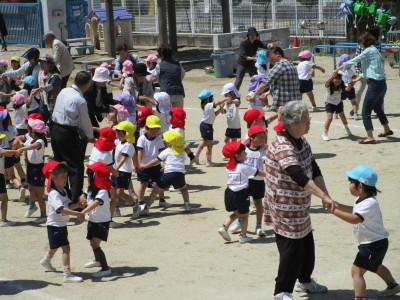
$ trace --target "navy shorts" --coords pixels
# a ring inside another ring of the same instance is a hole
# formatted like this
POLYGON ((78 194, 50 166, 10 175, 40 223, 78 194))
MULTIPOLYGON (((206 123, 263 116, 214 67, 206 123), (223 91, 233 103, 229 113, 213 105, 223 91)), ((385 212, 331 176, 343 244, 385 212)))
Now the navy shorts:
POLYGON ((213 134, 214 132, 213 125, 202 122, 200 124, 200 130, 201 136, 203 140, 213 140, 213 134))
POLYGON ((164 173, 162 174, 159 182, 158 185, 161 189, 167 189, 172 185, 175 189, 179 189, 185 186, 186 185, 185 178, 185 174, 180 172, 172 172, 170 173, 164 173))
POLYGON ((154 182, 159 183, 161 176, 162 172, 161 171, 161 165, 157 165, 155 166, 150 168, 142 169, 137 173, 137 177, 139 182, 144 183, 154 182))
POLYGON ((109 232, 109 228, 110 222, 95 223, 90 221, 88 221, 87 228, 87 237, 86 235, 87 240, 92 240, 93 238, 97 238, 103 241, 107 241, 109 232))
POLYGON ((382 265, 385 256, 388 249, 388 240, 387 238, 368 244, 359 244, 359 251, 357 255, 353 264, 359 267, 375 273, 380 265, 382 265))
POLYGON ((131 181, 131 178, 132 174, 130 173, 119 171, 118 172, 118 177, 112 176, 111 178, 112 186, 116 188, 128 189, 131 181))
POLYGON ((238 129, 227 128, 225 134, 226 137, 234 139, 240 139, 241 137, 241 130, 240 128, 238 129))
POLYGON ((60 227, 52 226, 47 226, 48 239, 49 241, 50 249, 56 249, 63 246, 68 246, 69 244, 68 237, 68 233, 67 226, 60 227))
POLYGON ((264 180, 261 180, 249 179, 249 184, 248 191, 249 195, 254 199, 252 200, 258 200, 264 198, 265 192, 265 184, 264 180))
POLYGON ((10 157, 5 157, 4 160, 4 168, 6 169, 14 167, 14 166, 16 162, 16 157, 12 156, 10 157))
POLYGON ((44 164, 33 164, 27 163, 27 174, 26 172, 27 183, 32 186, 43 187, 44 187, 45 183, 45 178, 42 171, 44 164))
POLYGON ((356 97, 355 89, 353 88, 349 91, 345 91, 347 90, 342 91, 341 95, 341 99, 344 100, 348 99, 350 100, 354 100, 356 97))
POLYGON ((330 103, 326 103, 325 108, 327 113, 336 113, 338 114, 344 111, 343 102, 341 102, 337 105, 335 105, 330 103))
POLYGON ((227 189, 226 187, 224 201, 225 199, 225 207, 228 212, 232 212, 236 211, 240 214, 245 214, 249 213, 249 209, 250 203, 248 196, 249 196, 248 191, 247 189, 235 192, 228 188, 227 189))
POLYGON ((5 179, 4 174, 0 174, 0 194, 6 194, 7 192, 6 186, 6 182, 5 179))
POLYGON ((299 80, 300 82, 300 93, 306 93, 312 91, 313 91, 313 80, 311 79, 307 80, 299 80))

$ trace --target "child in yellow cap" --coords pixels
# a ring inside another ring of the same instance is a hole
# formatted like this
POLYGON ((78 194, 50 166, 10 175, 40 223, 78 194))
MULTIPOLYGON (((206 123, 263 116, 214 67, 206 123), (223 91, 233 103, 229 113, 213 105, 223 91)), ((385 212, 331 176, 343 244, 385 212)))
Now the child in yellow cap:
POLYGON ((170 130, 163 133, 163 138, 168 147, 159 154, 159 156, 141 167, 148 168, 157 165, 161 162, 163 163, 164 172, 156 186, 150 195, 148 206, 152 204, 157 194, 162 191, 167 190, 172 185, 176 189, 181 191, 184 202, 184 208, 186 212, 190 211, 189 195, 187 186, 185 180, 185 166, 184 137, 179 132, 170 130))
MULTIPOLYGON (((138 194, 140 204, 144 215, 148 213, 148 208, 145 204, 144 199, 145 190, 150 183, 159 183, 162 173, 160 160, 158 163, 151 166, 144 167, 151 161, 157 158, 161 151, 165 150, 165 145, 160 135, 161 127, 162 127, 160 118, 153 115, 151 115, 146 118, 145 129, 144 133, 138 138, 137 145, 139 170, 137 174, 138 181, 140 182, 140 186, 138 194)), ((164 198, 164 193, 162 190, 160 193, 159 207, 166 207, 169 205, 164 198)))

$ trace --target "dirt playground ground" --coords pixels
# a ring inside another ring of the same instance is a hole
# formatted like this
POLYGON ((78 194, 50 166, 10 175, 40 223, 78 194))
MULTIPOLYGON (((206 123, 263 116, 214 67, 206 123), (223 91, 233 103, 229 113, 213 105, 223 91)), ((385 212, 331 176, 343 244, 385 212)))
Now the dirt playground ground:
MULTIPOLYGON (((48 247, 45 225, 36 226, 23 216, 26 208, 21 202, 9 202, 9 219, 18 222, 14 227, 0 228, 0 299, 136 299, 187 300, 191 299, 234 300, 250 299, 254 300, 271 299, 278 262, 278 253, 272 234, 264 238, 256 238, 249 244, 239 244, 235 235, 232 243, 225 243, 216 231, 228 215, 224 209, 223 192, 226 186, 225 171, 221 153, 226 122, 225 117, 217 117, 214 127, 216 144, 213 155, 216 167, 208 168, 204 166, 188 167, 186 178, 190 188, 190 200, 195 208, 191 214, 183 213, 182 200, 178 192, 167 192, 168 200, 173 206, 165 210, 154 207, 149 216, 131 220, 131 208, 122 208, 123 217, 115 219, 125 225, 120 229, 110 229, 109 242, 101 244, 113 272, 112 276, 95 281, 90 275, 93 270, 82 267, 93 255, 86 237, 86 224, 76 225, 72 221, 68 228, 71 247, 72 270, 84 278, 84 283, 68 284, 62 283, 61 256, 58 252, 53 262, 57 269, 57 273, 45 272, 38 262, 48 247)), ((349 120, 350 127, 354 134, 354 139, 347 138, 339 120, 334 120, 330 133, 330 142, 324 142, 320 137, 325 116, 325 111, 311 113, 311 128, 307 138, 317 159, 332 197, 339 202, 350 204, 354 201, 348 191, 348 182, 343 172, 359 164, 366 164, 375 168, 379 175, 378 187, 382 190, 379 198, 386 228, 390 233, 390 247, 384 262, 391 270, 396 278, 400 280, 400 237, 399 228, 400 210, 399 191, 400 161, 399 157, 400 143, 400 79, 397 74, 398 70, 392 70, 387 65, 388 91, 385 101, 385 108, 395 135, 390 138, 379 138, 376 145, 358 145, 355 139, 366 136, 361 121, 349 120)), ((352 226, 325 212, 319 200, 313 199, 311 212, 316 248, 316 264, 313 277, 329 287, 329 293, 322 295, 309 296, 295 293, 295 299, 333 300, 344 299, 354 299, 350 271, 357 249, 352 226)), ((201 114, 200 105, 196 96, 201 89, 209 88, 219 95, 223 84, 235 79, 218 79, 205 74, 203 70, 192 70, 185 75, 184 83, 186 92, 185 107, 188 113, 186 135, 194 148, 200 137, 198 127, 201 114)), ((324 80, 328 76, 318 73, 314 80, 316 98, 319 107, 323 108, 325 95, 324 80)), ((374 273, 366 276, 369 297, 373 299, 378 290, 384 289, 385 285, 374 273)), ((323 65, 329 72, 333 69, 331 58, 317 58, 317 63, 323 65)), ((255 216, 250 216, 249 230, 252 235, 255 227, 255 216)), ((15 199, 19 196, 15 190, 9 190, 9 199, 15 199)), ((246 93, 248 81, 247 76, 241 88, 242 95, 246 93)), ((383 130, 375 117, 376 134, 383 130)), ((271 142, 276 137, 271 129, 268 137, 271 142)), ((347 115, 351 105, 347 101, 344 107, 347 115)), ((248 105, 243 101, 241 115, 248 105)), ((389 299, 400 299, 399 295, 389 299)))

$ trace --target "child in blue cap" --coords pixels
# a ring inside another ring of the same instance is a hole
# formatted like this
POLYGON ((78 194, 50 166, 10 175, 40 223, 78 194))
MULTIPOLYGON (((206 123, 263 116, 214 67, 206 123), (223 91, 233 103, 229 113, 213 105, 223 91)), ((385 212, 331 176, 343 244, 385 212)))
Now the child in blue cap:
POLYGON ((354 225, 354 231, 359 244, 359 251, 356 257, 351 270, 355 295, 355 300, 362 300, 366 299, 366 287, 364 275, 367 271, 374 272, 386 282, 387 288, 377 296, 386 297, 394 295, 400 292, 400 285, 398 285, 388 268, 383 265, 382 263, 388 248, 388 233, 385 229, 383 223, 382 214, 376 196, 379 191, 376 187, 377 179, 377 173, 371 168, 367 166, 359 166, 347 172, 349 183, 349 190, 352 195, 357 197, 354 206, 349 206, 337 203, 333 206, 332 213, 341 219, 354 225))

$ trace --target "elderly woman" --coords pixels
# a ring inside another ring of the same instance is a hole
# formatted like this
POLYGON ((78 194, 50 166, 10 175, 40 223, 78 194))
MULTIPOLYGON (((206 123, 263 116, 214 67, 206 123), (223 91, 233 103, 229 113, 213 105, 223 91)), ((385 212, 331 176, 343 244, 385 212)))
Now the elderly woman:
POLYGON ((313 156, 310 146, 304 136, 310 129, 310 119, 307 107, 302 101, 291 101, 284 106, 282 112, 282 120, 286 129, 278 135, 276 140, 269 146, 266 161, 266 192, 264 200, 265 212, 270 214, 272 224, 276 237, 276 242, 280 256, 280 262, 275 287, 274 299, 290 299, 297 279, 296 290, 311 293, 323 293, 327 291, 326 287, 315 282, 311 277, 314 268, 315 258, 314 242, 309 211, 311 199, 311 195, 317 196, 325 206, 330 206, 333 202, 329 196, 320 170, 313 156))
POLYGON ((384 129, 383 133, 378 134, 378 137, 384 137, 393 135, 393 131, 390 129, 388 120, 384 111, 384 99, 387 89, 385 72, 384 67, 384 59, 380 52, 376 47, 376 38, 370 33, 367 32, 362 34, 359 40, 360 45, 364 50, 356 57, 344 63, 339 69, 344 68, 348 68, 360 62, 363 76, 367 81, 367 89, 362 108, 362 116, 364 127, 367 132, 367 138, 359 141, 360 144, 371 144, 375 143, 373 132, 374 128, 371 119, 372 110, 377 114, 378 118, 384 129))

